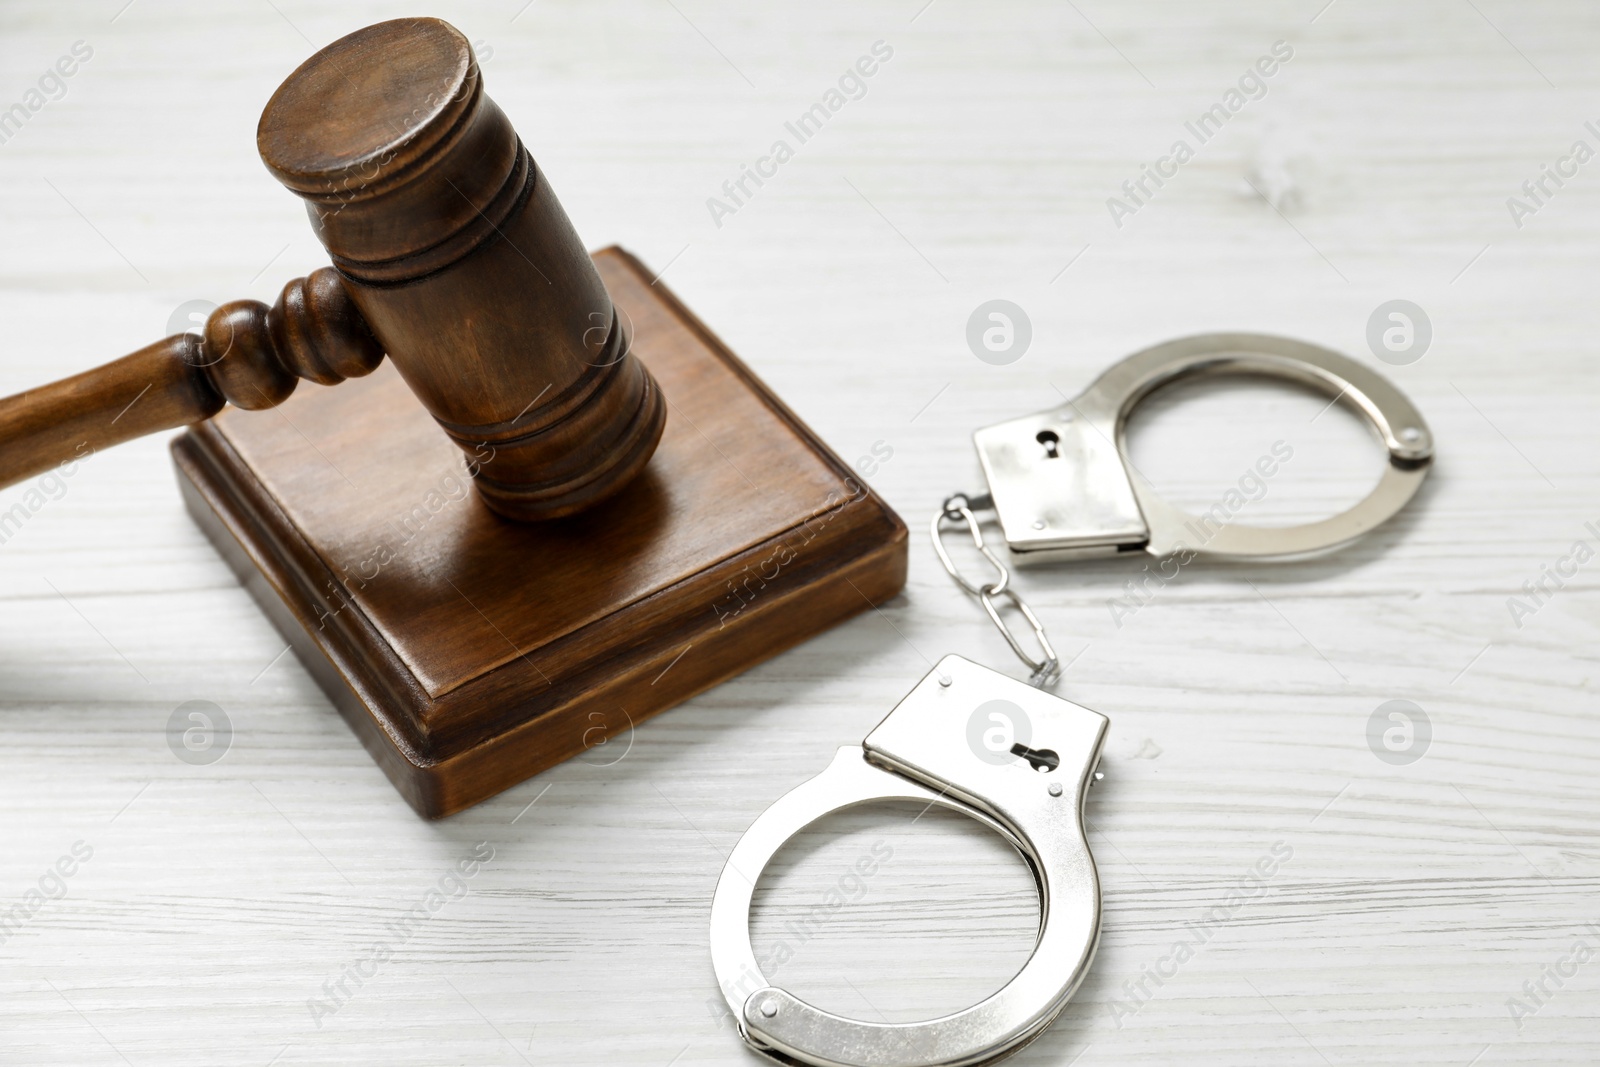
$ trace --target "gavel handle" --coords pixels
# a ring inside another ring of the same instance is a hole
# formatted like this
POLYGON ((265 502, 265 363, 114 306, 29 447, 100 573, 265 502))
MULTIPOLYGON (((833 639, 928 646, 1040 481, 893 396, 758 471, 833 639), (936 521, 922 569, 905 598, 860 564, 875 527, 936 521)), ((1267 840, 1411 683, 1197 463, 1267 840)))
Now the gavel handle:
POLYGON ((177 334, 96 369, 0 401, 0 487, 11 485, 97 451, 150 433, 200 422, 216 414, 227 403, 250 410, 272 407, 288 398, 301 378, 326 385, 371 373, 383 359, 383 351, 349 298, 336 271, 326 267, 288 283, 272 308, 258 301, 234 301, 218 307, 208 318, 202 334, 177 334))

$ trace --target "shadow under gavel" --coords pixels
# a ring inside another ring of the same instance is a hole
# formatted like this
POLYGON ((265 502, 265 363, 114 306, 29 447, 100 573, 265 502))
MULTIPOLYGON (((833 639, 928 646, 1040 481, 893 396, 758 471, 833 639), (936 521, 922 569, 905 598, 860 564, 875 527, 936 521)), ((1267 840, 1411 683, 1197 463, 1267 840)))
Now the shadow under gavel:
POLYGON ((177 334, 96 369, 0 401, 0 486, 16 483, 93 450, 209 419, 229 403, 245 409, 268 409, 287 399, 301 378, 324 386, 371 373, 387 354, 428 413, 466 453, 483 501, 506 518, 532 521, 572 514, 616 492, 645 467, 663 432, 666 404, 657 383, 630 350, 631 334, 559 203, 502 111, 485 94, 470 43, 454 28, 434 18, 384 22, 349 35, 310 58, 272 95, 257 130, 258 149, 272 175, 306 201, 312 224, 335 265, 289 282, 274 305, 238 300, 216 308, 199 334, 177 334))

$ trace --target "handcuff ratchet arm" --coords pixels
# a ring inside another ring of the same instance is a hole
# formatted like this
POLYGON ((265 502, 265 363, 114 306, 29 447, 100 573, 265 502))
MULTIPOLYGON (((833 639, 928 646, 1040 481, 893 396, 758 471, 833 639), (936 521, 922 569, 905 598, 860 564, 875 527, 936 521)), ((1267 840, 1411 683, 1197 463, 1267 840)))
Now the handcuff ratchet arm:
POLYGON ((1086 973, 1098 944, 1101 914, 1098 878, 1084 831, 1081 808, 1108 728, 1105 717, 952 654, 938 664, 858 747, 840 749, 827 769, 778 800, 755 821, 732 853, 715 892, 711 923, 712 961, 725 998, 742 1034, 753 1047, 783 1062, 829 1067, 959 1067, 991 1063, 1030 1042, 1060 1013, 1086 973), (834 811, 877 800, 910 800, 962 812, 1006 837, 1027 860, 1039 886, 1041 923, 1037 946, 1022 970, 998 992, 961 1012, 918 1023, 888 1024, 849 1019, 815 1008, 765 979, 749 943, 749 912, 755 881, 771 857, 796 833, 834 811), (1057 765, 1041 774, 1022 758, 997 763, 979 758, 968 743, 968 722, 980 702, 1002 698, 1019 708, 1030 724, 1032 743, 1058 757, 1057 765))
POLYGON ((1008 549, 1016 563, 1046 562, 1137 550, 1161 557, 1183 549, 1222 558, 1283 558, 1312 555, 1339 548, 1395 515, 1419 489, 1433 457, 1433 440, 1421 414, 1397 388, 1371 368, 1322 346, 1272 335, 1228 333, 1189 336, 1145 349, 1113 365, 1076 398, 1059 407, 978 430, 974 440, 1008 549), (1162 500, 1127 459, 1125 430, 1128 414, 1151 392, 1178 379, 1221 374, 1250 374, 1302 382, 1362 412, 1388 454, 1378 486, 1349 510, 1322 521, 1291 527, 1256 527, 1237 523, 1211 524, 1162 500))

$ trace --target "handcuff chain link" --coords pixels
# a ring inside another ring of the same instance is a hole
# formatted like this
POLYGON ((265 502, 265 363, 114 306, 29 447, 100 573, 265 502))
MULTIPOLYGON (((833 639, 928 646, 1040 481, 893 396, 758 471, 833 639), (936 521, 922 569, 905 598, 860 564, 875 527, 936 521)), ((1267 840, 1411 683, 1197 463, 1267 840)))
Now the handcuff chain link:
POLYGON ((931 540, 937 556, 950 577, 966 592, 977 599, 990 619, 1012 650, 1030 669, 1029 683, 1038 688, 1047 688, 1058 678, 1061 668, 1060 661, 1039 618, 1011 584, 1011 572, 987 545, 972 507, 987 508, 993 504, 989 496, 973 497, 958 493, 946 498, 930 524, 931 540), (996 580, 983 584, 974 583, 962 574, 943 543, 944 524, 948 522, 964 524, 974 546, 995 570, 996 580), (1029 654, 1001 615, 996 600, 1002 597, 1009 600, 1031 627, 1043 657, 1037 659, 1029 654))

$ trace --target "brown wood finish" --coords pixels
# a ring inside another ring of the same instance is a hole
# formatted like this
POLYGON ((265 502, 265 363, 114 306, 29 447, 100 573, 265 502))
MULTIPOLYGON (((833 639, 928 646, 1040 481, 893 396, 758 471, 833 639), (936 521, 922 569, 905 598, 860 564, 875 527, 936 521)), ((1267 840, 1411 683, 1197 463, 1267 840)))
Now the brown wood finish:
POLYGON ((268 170, 306 202, 311 221, 336 265, 290 284, 272 310, 253 300, 230 303, 211 315, 204 336, 177 335, 100 369, 0 402, 0 486, 135 436, 207 420, 227 402, 249 410, 273 405, 288 397, 298 377, 325 384, 370 372, 385 353, 448 437, 473 459, 472 474, 487 504, 507 517, 532 521, 573 514, 618 491, 645 468, 662 433, 667 408, 659 387, 630 349, 632 336, 548 184, 500 109, 484 93, 478 66, 466 38, 443 21, 398 19, 359 30, 316 53, 284 82, 261 115, 257 143, 268 170))
POLYGON ((391 370, 334 390, 301 390, 276 417, 233 410, 177 440, 173 448, 190 508, 402 793, 426 817, 441 817, 476 803, 898 592, 906 575, 906 528, 894 514, 631 256, 611 249, 594 257, 608 288, 636 329, 636 349, 671 399, 671 418, 650 470, 628 491, 575 517, 541 524, 505 523, 467 492, 461 456, 428 427, 428 415, 391 370))
POLYGON ((178 335, 84 375, 0 402, 0 485, 144 433, 191 424, 173 448, 189 508, 407 798, 424 816, 439 817, 480 801, 898 592, 906 575, 906 529, 747 369, 631 257, 614 249, 591 259, 510 123, 486 95, 467 40, 437 19, 402 19, 363 29, 321 50, 285 81, 262 114, 257 143, 271 173, 302 198, 335 265, 288 284, 274 307, 238 300, 213 312, 201 336, 178 335))
POLYGON ((226 402, 245 409, 270 408, 289 396, 300 378, 326 385, 370 373, 382 359, 382 352, 350 302, 334 270, 325 267, 306 278, 291 280, 271 309, 259 301, 233 301, 212 311, 201 334, 176 334, 93 371, 0 400, 0 486, 13 484, 59 465, 146 434, 199 422, 219 412, 226 402))
POLYGON ((660 389, 629 349, 629 333, 557 199, 504 114, 487 95, 469 43, 454 27, 435 19, 412 17, 369 26, 320 50, 286 80, 263 110, 257 147, 270 172, 305 201, 311 221, 355 301, 406 382, 443 429, 471 457, 492 449, 493 461, 475 466, 476 483, 489 505, 506 516, 530 521, 571 514, 615 492, 644 468, 661 434, 666 411, 660 389))

